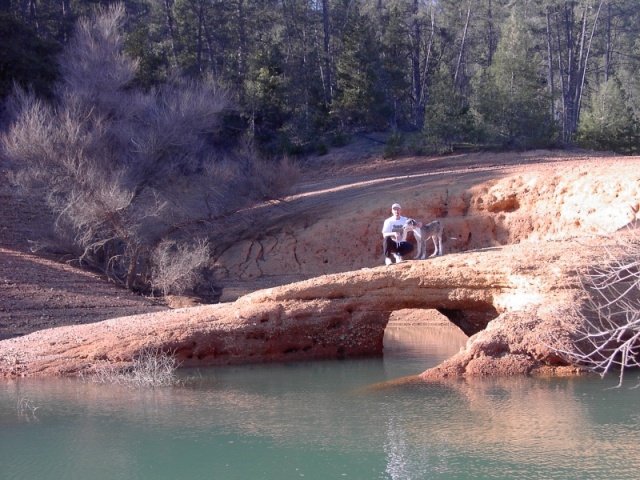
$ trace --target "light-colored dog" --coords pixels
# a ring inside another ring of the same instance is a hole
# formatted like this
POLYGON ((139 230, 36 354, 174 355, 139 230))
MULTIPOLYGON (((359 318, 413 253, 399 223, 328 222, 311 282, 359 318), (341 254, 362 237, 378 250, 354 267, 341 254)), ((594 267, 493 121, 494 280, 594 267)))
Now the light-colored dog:
POLYGON ((406 238, 408 232, 412 230, 417 242, 417 252, 414 259, 426 259, 426 243, 429 238, 432 238, 435 248, 435 252, 429 257, 440 256, 443 254, 442 239, 442 226, 439 220, 435 220, 425 225, 411 218, 406 221, 406 222, 403 228, 403 237, 406 238))

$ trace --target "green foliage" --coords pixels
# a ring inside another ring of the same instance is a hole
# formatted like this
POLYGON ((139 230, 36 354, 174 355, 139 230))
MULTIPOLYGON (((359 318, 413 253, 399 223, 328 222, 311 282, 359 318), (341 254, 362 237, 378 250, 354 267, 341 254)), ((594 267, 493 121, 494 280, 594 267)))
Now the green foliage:
POLYGON ((351 137, 343 132, 337 132, 330 135, 329 140, 331 146, 336 147, 343 147, 347 145, 351 142, 351 137))
POLYGON ((395 130, 388 137, 384 147, 383 154, 384 158, 392 158, 400 156, 404 151, 405 141, 405 137, 402 132, 395 130))
POLYGON ((409 154, 418 156, 419 155, 425 155, 433 153, 433 145, 429 144, 426 140, 424 134, 421 132, 414 132, 406 136, 405 143, 405 151, 409 154))
POLYGON ((592 96, 582 115, 577 135, 577 141, 579 145, 591 149, 616 151, 621 153, 634 154, 640 152, 640 123, 632 108, 628 104, 625 93, 619 80, 615 77, 601 85, 600 89, 592 96))
POLYGON ((531 34, 523 19, 514 14, 505 28, 496 52, 494 62, 476 82, 476 99, 475 106, 478 117, 478 125, 485 135, 485 141, 502 145, 511 148, 532 148, 550 146, 555 141, 553 124, 549 116, 549 102, 544 80, 539 73, 531 34))
POLYGON ((319 156, 323 156, 329 153, 329 149, 327 145, 323 142, 318 142, 316 145, 316 152, 319 156))
MULTIPOLYGON (((283 134, 277 136, 277 132, 281 132, 289 115, 288 107, 285 101, 287 97, 286 92, 287 81, 283 69, 283 57, 278 47, 266 47, 252 58, 250 69, 253 75, 245 81, 244 89, 246 96, 246 104, 251 115, 251 122, 254 136, 258 142, 265 145, 269 144, 286 143, 289 139, 285 139, 283 134)), ((279 149, 272 147, 268 149, 275 152, 279 149)))
POLYGON ((14 83, 24 88, 31 88, 40 96, 51 97, 53 84, 57 77, 58 71, 54 56, 59 53, 60 47, 58 43, 51 40, 45 40, 38 38, 37 33, 26 25, 7 14, 0 14, 0 38, 4 39, 0 51, 0 100, 6 98, 13 88, 14 83))
MULTIPOLYGON (((225 123, 227 138, 215 141, 229 145, 247 133, 267 152, 285 151, 301 155, 319 150, 318 141, 337 130, 347 134, 364 131, 423 130, 424 138, 406 139, 411 150, 450 150, 457 142, 468 141, 519 148, 555 145, 558 138, 571 143, 588 93, 596 91, 606 79, 615 76, 621 80, 627 104, 639 118, 640 3, 634 0, 601 3, 559 1, 529 2, 466 2, 443 0, 435 2, 359 0, 328 0, 326 12, 320 2, 281 2, 254 0, 205 2, 189 0, 126 0, 125 51, 139 65, 129 86, 150 91, 168 81, 173 70, 195 79, 212 78, 227 89, 236 110, 232 123, 225 123)), ((52 53, 71 41, 74 22, 101 1, 77 2, 42 0, 35 2, 3 2, 0 6, 0 36, 6 40, 0 50, 0 99, 9 94, 13 81, 40 94, 51 96, 58 70, 52 53)), ((104 57, 104 72, 109 72, 109 59, 104 57)))
POLYGON ((333 104, 333 111, 340 120, 341 125, 352 128, 360 126, 371 129, 384 129, 388 127, 388 121, 391 116, 389 106, 385 103, 384 93, 379 85, 377 48, 378 43, 371 25, 357 8, 353 8, 349 13, 341 39, 342 47, 336 62, 337 89, 333 104))
POLYGON ((620 82, 620 88, 623 90, 627 107, 630 108, 635 119, 640 119, 640 54, 637 58, 636 65, 621 70, 617 76, 620 82))
POLYGON ((451 76, 448 72, 438 71, 430 90, 430 99, 425 111, 425 124, 423 128, 424 140, 430 151, 434 151, 439 153, 452 152, 455 143, 467 142, 473 139, 474 131, 474 120, 464 97, 455 90, 451 76))
POLYGON ((411 125, 413 99, 411 99, 412 79, 408 74, 410 62, 408 60, 411 55, 413 42, 410 27, 414 15, 411 2, 398 1, 390 1, 385 4, 383 9, 377 10, 368 17, 369 21, 376 26, 376 33, 379 37, 376 69, 377 71, 379 87, 384 94, 379 101, 384 101, 383 120, 387 129, 389 123, 396 127, 411 125))
POLYGON ((125 36, 124 52, 128 57, 137 59, 139 66, 136 73, 135 86, 148 90, 163 83, 169 75, 170 67, 168 59, 168 52, 162 49, 162 43, 154 42, 149 25, 139 25, 125 36))

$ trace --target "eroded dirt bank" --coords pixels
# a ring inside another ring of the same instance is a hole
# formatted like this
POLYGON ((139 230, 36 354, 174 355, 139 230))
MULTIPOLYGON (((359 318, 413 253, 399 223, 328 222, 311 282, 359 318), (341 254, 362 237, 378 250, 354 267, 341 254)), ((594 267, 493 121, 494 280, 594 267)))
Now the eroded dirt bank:
MULTIPOLYGON (((176 351, 184 365, 194 365, 358 356, 381 353, 383 331, 391 312, 405 308, 438 309, 472 336, 464 350, 424 377, 555 372, 566 367, 548 346, 567 343, 566 326, 578 320, 571 313, 581 304, 576 269, 604 261, 603 245, 615 248, 615 233, 636 219, 640 195, 640 159, 532 152, 525 154, 477 155, 384 161, 372 157, 366 165, 343 159, 317 166, 296 195, 279 204, 262 207, 279 210, 272 228, 259 231, 246 228, 235 247, 219 253, 215 261, 219 284, 224 285, 223 300, 231 300, 262 287, 285 285, 246 295, 231 303, 145 314, 74 327, 44 331, 0 342, 0 371, 2 375, 71 374, 86 370, 103 361, 125 364, 141 346, 152 344, 176 351), (380 227, 391 203, 402 202, 405 215, 422 219, 441 218, 445 228, 445 257, 386 267, 381 265, 380 227)), ((4 294, 9 291, 5 281, 1 306, 13 316, 31 320, 16 298, 4 294)), ((0 261, 24 254, 7 244, 0 261)), ((57 288, 53 294, 71 299, 69 292, 57 288)), ((37 300, 24 297, 25 306, 37 300)), ((34 260, 33 279, 39 270, 34 260)), ((149 303, 150 311, 159 307, 149 303)))

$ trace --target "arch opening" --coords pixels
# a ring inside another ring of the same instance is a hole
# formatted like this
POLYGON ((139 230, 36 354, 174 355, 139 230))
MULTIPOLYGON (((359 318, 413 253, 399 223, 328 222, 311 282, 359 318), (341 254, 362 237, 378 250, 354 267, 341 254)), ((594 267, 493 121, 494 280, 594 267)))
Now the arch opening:
POLYGON ((383 345, 383 357, 388 358, 401 359, 402 362, 411 362, 417 359, 428 361, 438 358, 438 362, 450 357, 456 353, 466 344, 468 337, 462 330, 455 325, 446 317, 434 309, 403 309, 392 312, 384 332, 383 345))
POLYGON ((496 318, 499 314, 492 304, 478 306, 472 309, 456 309, 438 308, 437 311, 462 330, 469 337, 485 329, 490 321, 496 318))

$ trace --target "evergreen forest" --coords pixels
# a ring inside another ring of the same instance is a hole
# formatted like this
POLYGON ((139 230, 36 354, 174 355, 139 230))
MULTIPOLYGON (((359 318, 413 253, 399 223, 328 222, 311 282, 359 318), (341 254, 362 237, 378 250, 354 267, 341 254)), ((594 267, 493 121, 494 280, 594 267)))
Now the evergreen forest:
MULTIPOLYGON (((517 149, 576 146, 635 154, 640 149, 640 1, 630 0, 124 0, 123 53, 136 62, 135 74, 123 88, 150 91, 175 80, 176 75, 191 81, 212 80, 227 93, 228 104, 215 136, 218 146, 235 145, 248 138, 265 154, 320 154, 347 141, 353 133, 389 132, 388 151, 419 153, 447 152, 464 146, 517 149)), ((16 83, 44 100, 54 98, 56 86, 62 74, 59 56, 72 40, 79 19, 110 3, 105 0, 0 0, 0 99, 10 97, 16 83)))

